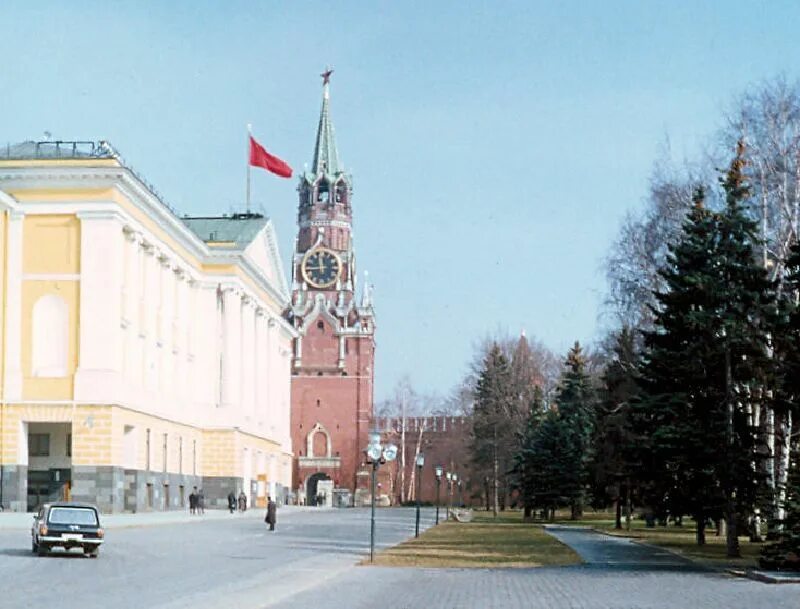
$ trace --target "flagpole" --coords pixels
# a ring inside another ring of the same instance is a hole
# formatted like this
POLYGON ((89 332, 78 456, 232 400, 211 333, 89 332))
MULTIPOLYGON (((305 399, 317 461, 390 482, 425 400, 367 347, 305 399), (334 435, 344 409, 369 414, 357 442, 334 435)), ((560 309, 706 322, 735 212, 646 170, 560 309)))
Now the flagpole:
POLYGON ((248 123, 247 126, 248 137, 247 138, 247 165, 246 200, 246 213, 249 214, 250 212, 251 187, 250 154, 251 143, 250 139, 252 136, 252 125, 248 123))

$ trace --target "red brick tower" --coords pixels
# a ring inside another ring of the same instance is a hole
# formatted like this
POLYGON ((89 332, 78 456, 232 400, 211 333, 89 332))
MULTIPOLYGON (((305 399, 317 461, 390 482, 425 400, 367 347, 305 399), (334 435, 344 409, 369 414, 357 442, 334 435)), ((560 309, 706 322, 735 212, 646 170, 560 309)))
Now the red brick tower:
POLYGON ((292 303, 286 314, 300 334, 294 344, 291 423, 294 454, 294 486, 300 500, 313 505, 320 494, 329 504, 333 498, 332 488, 347 489, 359 499, 360 480, 367 474, 363 469, 363 456, 373 411, 374 343, 374 318, 370 286, 365 282, 359 301, 356 296, 356 263, 352 237, 352 179, 340 164, 329 113, 329 81, 331 70, 323 74, 323 98, 312 167, 301 175, 299 187, 298 233, 292 267, 292 303))

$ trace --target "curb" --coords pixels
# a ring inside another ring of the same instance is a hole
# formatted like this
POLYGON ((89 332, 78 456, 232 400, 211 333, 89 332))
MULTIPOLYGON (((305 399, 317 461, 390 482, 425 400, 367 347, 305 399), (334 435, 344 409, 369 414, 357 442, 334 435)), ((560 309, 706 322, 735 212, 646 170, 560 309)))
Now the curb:
POLYGON ((737 577, 749 579, 763 583, 770 584, 800 584, 800 573, 794 574, 778 572, 781 575, 774 575, 770 572, 766 572, 753 569, 727 569, 729 573, 737 577))

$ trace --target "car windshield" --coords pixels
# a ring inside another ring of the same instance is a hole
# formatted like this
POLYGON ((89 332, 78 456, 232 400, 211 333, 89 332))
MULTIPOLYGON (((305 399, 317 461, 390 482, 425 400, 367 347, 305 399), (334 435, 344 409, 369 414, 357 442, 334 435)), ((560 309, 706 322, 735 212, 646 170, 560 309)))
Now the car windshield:
POLYGON ((97 525, 97 517, 95 511, 88 508, 59 507, 50 509, 49 522, 53 524, 97 525))

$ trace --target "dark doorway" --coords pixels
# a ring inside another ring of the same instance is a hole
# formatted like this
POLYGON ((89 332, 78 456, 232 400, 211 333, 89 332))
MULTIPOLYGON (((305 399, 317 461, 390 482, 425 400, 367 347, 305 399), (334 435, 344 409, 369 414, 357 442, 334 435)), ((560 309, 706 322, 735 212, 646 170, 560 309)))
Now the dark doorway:
POLYGON ((43 504, 61 500, 69 500, 71 487, 71 469, 65 468, 55 468, 47 470, 29 470, 27 478, 27 511, 37 511, 43 504))
POLYGON ((317 506, 317 490, 318 482, 322 480, 330 480, 330 477, 324 473, 318 472, 309 477, 307 481, 306 495, 307 497, 306 504, 312 506, 317 506))

